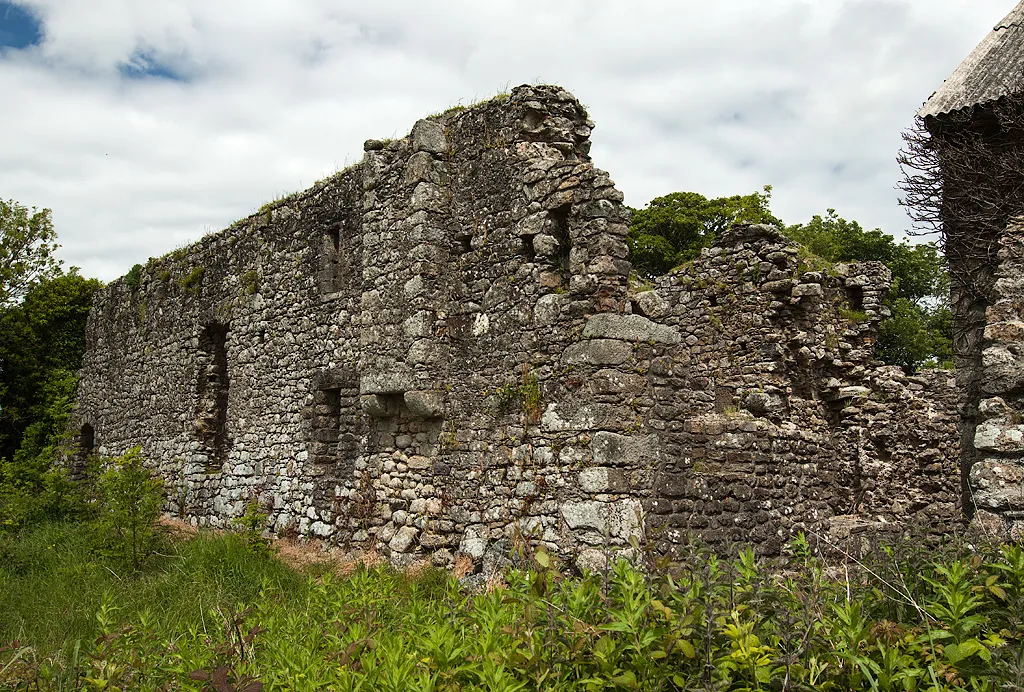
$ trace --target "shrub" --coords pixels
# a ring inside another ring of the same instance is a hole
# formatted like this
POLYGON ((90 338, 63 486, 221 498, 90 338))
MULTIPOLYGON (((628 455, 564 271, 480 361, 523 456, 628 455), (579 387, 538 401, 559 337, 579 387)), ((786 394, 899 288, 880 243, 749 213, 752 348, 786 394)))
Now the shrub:
POLYGON ((99 476, 96 486, 97 517, 96 524, 101 543, 119 557, 129 563, 132 569, 138 569, 146 558, 153 553, 158 544, 160 533, 155 524, 160 515, 163 499, 163 484, 145 465, 139 447, 134 447, 123 456, 109 460, 107 468, 99 476))

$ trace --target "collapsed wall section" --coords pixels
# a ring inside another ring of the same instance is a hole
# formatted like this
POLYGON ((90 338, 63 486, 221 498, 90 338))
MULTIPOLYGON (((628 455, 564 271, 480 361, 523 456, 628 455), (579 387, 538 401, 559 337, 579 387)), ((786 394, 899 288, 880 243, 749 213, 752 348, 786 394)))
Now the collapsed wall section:
POLYGON ((696 261, 664 278, 655 290, 635 296, 638 309, 679 330, 684 342, 670 357, 650 361, 653 404, 650 426, 657 430, 663 453, 651 495, 652 524, 659 525, 662 547, 670 552, 692 535, 713 543, 753 541, 767 552, 775 552, 797 531, 807 531, 825 542, 846 539, 851 532, 901 530, 911 521, 939 534, 961 522, 956 455, 958 394, 950 372, 934 371, 913 377, 873 359, 872 348, 878 321, 888 314, 883 302, 891 277, 880 263, 830 265, 803 252, 770 226, 747 226, 729 230, 696 261))

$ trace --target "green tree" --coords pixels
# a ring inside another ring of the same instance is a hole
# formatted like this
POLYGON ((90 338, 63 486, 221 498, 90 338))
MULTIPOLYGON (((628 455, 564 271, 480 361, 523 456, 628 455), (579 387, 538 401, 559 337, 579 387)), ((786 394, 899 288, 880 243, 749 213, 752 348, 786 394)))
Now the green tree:
POLYGON ((788 226, 783 230, 786 235, 820 257, 833 262, 868 261, 880 261, 888 267, 893 275, 893 286, 890 294, 893 299, 903 298, 916 303, 924 300, 947 301, 948 279, 944 258, 935 243, 912 245, 905 241, 897 243, 894 237, 878 229, 864 230, 857 221, 848 221, 838 216, 834 209, 828 209, 825 216, 816 215, 806 224, 788 226))
POLYGON ((61 511, 60 500, 66 489, 65 479, 52 467, 64 442, 83 354, 85 324, 94 293, 102 284, 97 280, 83 278, 73 269, 69 272, 36 283, 19 303, 0 309, 0 524, 17 525, 38 515, 61 511))
POLYGON ((139 447, 134 447, 123 456, 107 460, 107 468, 100 476, 97 483, 97 505, 98 515, 96 527, 103 542, 134 569, 138 569, 146 558, 154 552, 161 536, 155 524, 160 515, 163 499, 163 483, 145 465, 139 447))
POLYGON ((37 282, 58 273, 60 262, 53 257, 53 253, 58 247, 49 209, 29 209, 12 200, 5 201, 0 198, 0 309, 17 301, 37 282))
POLYGON ((627 239, 635 272, 646 279, 658 276, 695 257, 723 231, 734 223, 765 223, 773 225, 814 254, 830 262, 881 261, 893 274, 893 284, 886 304, 893 315, 881 322, 875 352, 882 361, 913 371, 925 365, 943 365, 951 360, 951 322, 948 302, 949 280, 945 259, 935 243, 912 245, 905 241, 899 242, 879 229, 865 230, 858 222, 845 220, 830 208, 825 215, 816 215, 808 223, 786 226, 770 211, 771 187, 766 185, 762 192, 711 199, 694 192, 677 192, 654 199, 644 209, 634 210, 627 239))
POLYGON ((709 199, 696 192, 678 192, 654 199, 644 209, 634 210, 627 240, 630 247, 634 269, 641 275, 648 278, 666 273, 676 266, 699 255, 701 248, 709 246, 715 237, 734 223, 766 223, 782 227, 782 222, 770 213, 771 186, 765 186, 762 192, 709 199))
POLYGON ((828 209, 826 216, 815 215, 809 223, 785 227, 784 233, 823 259, 835 262, 880 260, 892 272, 893 282, 886 304, 892 314, 880 323, 875 354, 886 363, 899 365, 911 373, 924 366, 947 365, 952 359, 951 316, 949 308, 949 277, 944 256, 934 243, 911 245, 908 241, 899 242, 879 229, 865 230, 855 221, 848 221, 838 216, 834 209, 828 209))

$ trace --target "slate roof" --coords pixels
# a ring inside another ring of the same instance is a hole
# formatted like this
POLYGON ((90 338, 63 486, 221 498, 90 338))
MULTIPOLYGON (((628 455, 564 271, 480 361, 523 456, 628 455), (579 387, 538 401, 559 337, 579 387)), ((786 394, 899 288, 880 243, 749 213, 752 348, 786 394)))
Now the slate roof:
POLYGON ((960 65, 956 70, 928 100, 917 114, 921 116, 937 116, 971 106, 995 100, 1024 89, 1024 0, 1022 0, 993 30, 960 65))

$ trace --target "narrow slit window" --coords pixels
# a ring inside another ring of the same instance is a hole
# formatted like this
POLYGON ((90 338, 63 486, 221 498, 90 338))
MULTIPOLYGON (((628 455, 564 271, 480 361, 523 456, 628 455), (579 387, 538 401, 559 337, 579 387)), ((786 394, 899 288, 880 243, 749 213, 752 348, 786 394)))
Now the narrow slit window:
POLYGON ((340 248, 340 242, 341 224, 334 224, 328 228, 326 232, 327 236, 327 244, 329 248, 335 252, 338 252, 340 248))
POLYGON ((339 388, 326 388, 316 392, 314 396, 314 441, 313 458, 318 463, 329 463, 335 460, 340 429, 341 409, 341 393, 339 388))
POLYGON ((207 472, 218 472, 226 459, 229 445, 227 434, 227 416, 229 385, 227 343, 228 327, 222 324, 212 324, 205 327, 200 335, 199 372, 197 380, 198 410, 196 426, 197 437, 207 457, 207 472))

